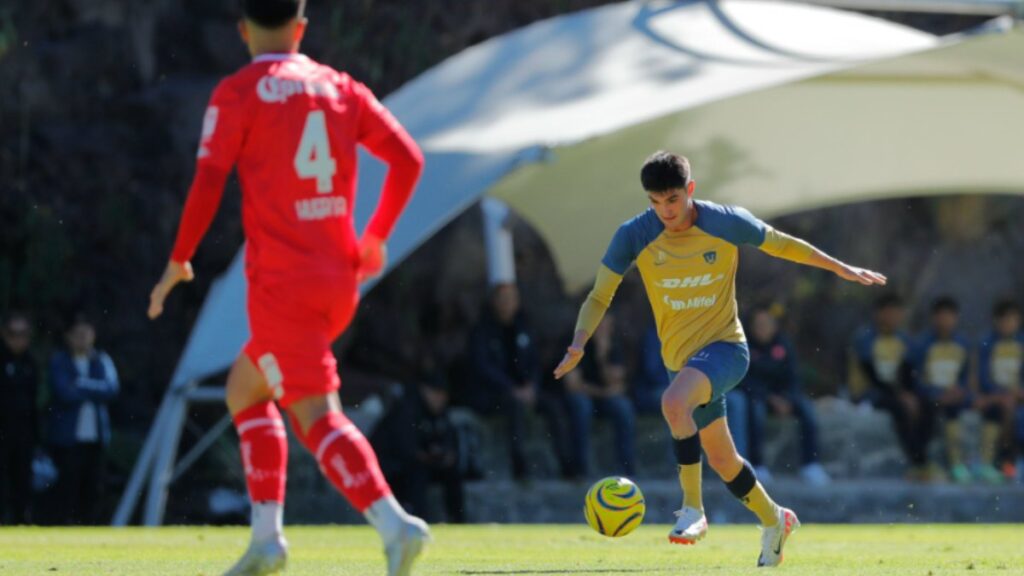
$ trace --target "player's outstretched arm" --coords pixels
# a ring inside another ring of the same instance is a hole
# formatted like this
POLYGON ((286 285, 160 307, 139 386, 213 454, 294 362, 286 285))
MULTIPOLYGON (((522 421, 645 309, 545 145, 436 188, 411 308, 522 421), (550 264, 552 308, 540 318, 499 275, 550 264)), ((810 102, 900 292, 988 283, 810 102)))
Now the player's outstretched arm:
POLYGON ((607 310, 623 277, 603 265, 598 270, 594 287, 581 307, 578 317, 573 339, 562 360, 554 371, 555 378, 560 379, 575 368, 583 357, 585 345, 598 326, 607 310))
POLYGON ((846 280, 866 285, 885 285, 888 279, 882 274, 868 269, 850 265, 829 255, 801 239, 789 235, 772 228, 768 228, 764 241, 760 247, 761 250, 776 257, 827 270, 846 280))
POLYGON ((198 245, 212 222, 220 203, 228 173, 203 163, 199 163, 182 215, 174 248, 170 259, 160 279, 151 291, 148 315, 151 320, 162 314, 165 298, 178 283, 192 281, 194 275, 190 261, 198 245))
POLYGON ((163 310, 164 302, 167 296, 176 285, 181 282, 188 282, 194 279, 194 274, 190 262, 179 263, 171 260, 168 264, 161 278, 151 291, 148 312, 148 318, 154 319, 161 315, 163 310))

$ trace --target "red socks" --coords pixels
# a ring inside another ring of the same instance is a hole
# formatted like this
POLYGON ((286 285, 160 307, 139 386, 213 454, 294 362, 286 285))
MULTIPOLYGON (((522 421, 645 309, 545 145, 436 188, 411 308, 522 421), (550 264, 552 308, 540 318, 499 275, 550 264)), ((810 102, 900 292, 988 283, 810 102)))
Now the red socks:
POLYGON ((372 504, 382 497, 390 495, 391 490, 380 469, 377 458, 367 439, 344 414, 337 412, 330 412, 314 424, 302 440, 307 449, 313 454, 323 473, 340 492, 346 497, 356 510, 362 513, 372 504))
POLYGON ((271 501, 280 503, 284 502, 288 448, 285 427, 279 411, 273 402, 265 402, 250 407, 234 415, 234 424, 239 435, 242 458, 251 502, 264 502, 271 501))

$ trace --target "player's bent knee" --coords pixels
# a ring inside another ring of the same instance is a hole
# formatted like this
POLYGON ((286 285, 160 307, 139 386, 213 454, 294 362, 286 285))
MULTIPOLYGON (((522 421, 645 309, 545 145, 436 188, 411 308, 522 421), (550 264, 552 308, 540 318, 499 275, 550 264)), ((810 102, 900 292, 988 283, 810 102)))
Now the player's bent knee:
POLYGON ((686 395, 677 390, 669 388, 662 395, 661 404, 663 416, 671 422, 692 414, 694 407, 689 405, 686 399, 686 395))

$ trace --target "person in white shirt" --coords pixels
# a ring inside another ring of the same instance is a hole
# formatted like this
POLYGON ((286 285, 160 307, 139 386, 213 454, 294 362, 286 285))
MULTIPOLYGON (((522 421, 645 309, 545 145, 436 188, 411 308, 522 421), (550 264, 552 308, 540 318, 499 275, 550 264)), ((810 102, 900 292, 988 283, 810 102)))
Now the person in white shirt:
POLYGON ((120 390, 117 372, 109 355, 95 348, 96 332, 93 323, 83 314, 75 314, 65 334, 66 348, 55 352, 50 359, 49 378, 51 397, 48 440, 51 452, 58 469, 58 478, 53 501, 53 521, 58 524, 94 524, 99 522, 96 505, 101 499, 104 471, 105 448, 109 444, 111 431, 107 404, 115 398, 120 390))

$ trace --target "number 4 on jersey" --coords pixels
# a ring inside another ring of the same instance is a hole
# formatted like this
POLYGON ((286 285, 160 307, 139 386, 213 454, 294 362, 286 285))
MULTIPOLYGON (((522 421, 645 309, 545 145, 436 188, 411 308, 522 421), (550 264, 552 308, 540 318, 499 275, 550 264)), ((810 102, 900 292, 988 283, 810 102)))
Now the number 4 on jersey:
POLYGON ((317 182, 317 192, 323 194, 331 193, 333 189, 333 177, 336 171, 336 162, 331 156, 324 112, 320 110, 315 110, 308 113, 294 161, 295 170, 299 177, 304 179, 315 178, 317 182))

